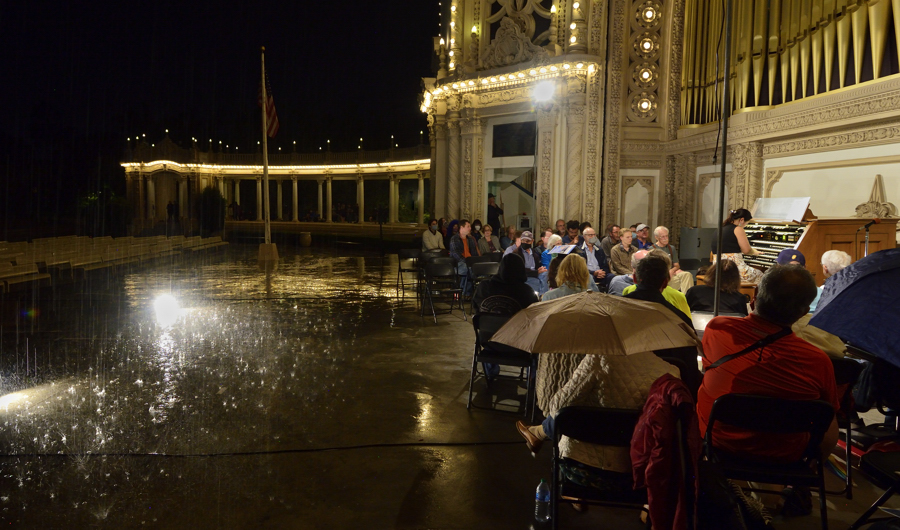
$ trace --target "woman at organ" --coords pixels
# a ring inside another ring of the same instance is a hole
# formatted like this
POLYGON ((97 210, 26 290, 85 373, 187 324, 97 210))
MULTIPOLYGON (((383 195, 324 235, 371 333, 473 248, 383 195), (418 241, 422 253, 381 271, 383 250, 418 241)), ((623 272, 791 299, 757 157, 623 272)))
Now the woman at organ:
MULTIPOLYGON (((743 254, 756 255, 757 251, 751 247, 743 227, 752 219, 752 214, 746 209, 740 208, 731 211, 729 217, 723 222, 722 235, 722 258, 730 260, 736 263, 743 283, 758 283, 763 274, 760 270, 754 268, 744 263, 743 254)), ((717 248, 716 240, 712 243, 713 263, 715 263, 717 248)))

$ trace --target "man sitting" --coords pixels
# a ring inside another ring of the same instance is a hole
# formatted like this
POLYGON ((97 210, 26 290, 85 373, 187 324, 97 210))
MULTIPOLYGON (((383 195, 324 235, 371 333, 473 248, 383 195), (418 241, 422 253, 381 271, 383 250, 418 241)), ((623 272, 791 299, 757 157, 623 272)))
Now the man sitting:
POLYGON ((619 274, 614 276, 611 280, 609 286, 608 293, 617 296, 624 296, 624 290, 629 287, 635 285, 634 278, 634 271, 636 268, 639 261, 646 257, 650 252, 645 250, 632 253, 630 260, 631 266, 631 274, 619 274))
MULTIPOLYGON (((689 304, 684 294, 677 290, 669 286, 668 282, 662 290, 662 294, 663 298, 682 312, 690 319, 692 316, 689 304)), ((667 254, 661 250, 655 249, 649 252, 647 256, 654 256, 664 260, 671 270, 671 263, 667 254)), ((636 286, 630 286, 623 289, 623 296, 627 296, 636 290, 636 286)), ((635 266, 635 275, 638 272, 635 266)), ((636 284, 640 282, 635 278, 636 284)), ((672 282, 670 277, 669 282, 672 282)))
POLYGON ((563 244, 569 245, 570 244, 575 244, 580 246, 584 242, 583 238, 579 234, 579 222, 576 220, 571 220, 566 224, 566 228, 567 234, 563 238, 563 244))
POLYGON ((668 273, 669 267, 664 258, 651 252, 647 257, 638 261, 634 274, 635 285, 633 290, 624 296, 628 298, 654 302, 662 305, 671 311, 692 328, 693 326, 690 316, 664 298, 662 292, 666 287, 669 280, 668 273))
POLYGON ((589 273, 596 283, 604 291, 608 289, 609 283, 613 277, 609 269, 606 255, 599 245, 599 241, 593 228, 588 225, 582 232, 584 242, 580 247, 586 260, 589 273))
POLYGON ((649 226, 642 223, 635 228, 633 245, 639 250, 650 250, 653 244, 650 240, 649 231, 649 226))
POLYGON ((612 272, 618 275, 631 274, 632 270, 631 263, 631 257, 638 249, 632 245, 633 232, 630 229, 620 230, 619 243, 612 247, 609 260, 609 265, 612 272))
POLYGON ((457 273, 461 279, 461 285, 465 295, 471 294, 473 278, 467 265, 465 259, 472 256, 476 256, 480 255, 475 238, 470 235, 471 229, 471 223, 465 219, 459 220, 459 231, 450 239, 449 250, 450 256, 454 259, 457 269, 457 273))
POLYGON ((438 230, 438 220, 432 219, 429 224, 429 229, 422 234, 422 251, 445 249, 443 238, 443 235, 438 230))
POLYGON ((652 248, 666 252, 669 256, 672 266, 670 270, 670 279, 669 286, 680 291, 685 294, 694 284, 694 279, 692 274, 686 271, 680 269, 678 254, 674 246, 670 243, 668 227, 663 226, 658 226, 653 233, 655 241, 652 248))
POLYGON ((616 224, 610 224, 607 228, 605 237, 601 240, 600 245, 608 259, 611 257, 612 248, 619 243, 620 226, 616 224))
MULTIPOLYGON (((821 262, 825 280, 825 284, 835 274, 848 266, 852 263, 852 258, 848 253, 837 250, 829 250, 822 255, 821 262)), ((816 297, 810 305, 810 313, 815 312, 824 287, 824 285, 818 288, 818 292, 816 297)))
MULTIPOLYGON (((810 313, 803 316, 792 325, 792 329, 797 336, 823 350, 830 358, 844 358, 846 351, 846 347, 843 341, 838 337, 819 328, 808 325, 816 308, 824 286, 818 287, 816 297, 809 306, 810 313)), ((845 252, 831 249, 823 254, 821 261, 826 285, 833 275, 852 263, 852 258, 845 252)))
POLYGON ((527 283, 532 286, 534 291, 539 293, 541 290, 539 275, 547 270, 541 263, 539 258, 536 260, 532 249, 533 235, 529 230, 516 235, 514 242, 504 251, 504 255, 508 255, 514 253, 520 256, 524 261, 528 278, 527 283))
MULTIPOLYGON (((697 410, 701 435, 705 434, 712 405, 718 397, 731 393, 754 394, 797 400, 824 400, 837 410, 839 405, 832 363, 823 351, 791 333, 759 349, 735 358, 712 370, 708 367, 721 358, 743 350, 763 338, 789 327, 809 310, 809 304, 815 296, 816 286, 811 274, 802 267, 793 265, 771 267, 761 279, 753 313, 744 318, 718 317, 709 322, 703 336, 704 366, 706 370, 698 395, 697 410)), ((713 433, 715 446, 743 457, 773 463, 798 461, 810 440, 807 433, 777 434, 738 431, 724 424, 717 423, 713 433)), ((829 455, 837 442, 838 432, 837 423, 834 419, 821 444, 823 455, 829 455)))

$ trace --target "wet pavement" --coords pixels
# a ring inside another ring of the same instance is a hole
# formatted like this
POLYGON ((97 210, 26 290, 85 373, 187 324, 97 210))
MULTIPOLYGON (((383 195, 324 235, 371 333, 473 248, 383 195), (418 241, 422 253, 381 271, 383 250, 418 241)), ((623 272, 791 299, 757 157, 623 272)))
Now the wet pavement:
MULTIPOLYGON (((498 400, 500 410, 466 409, 473 332, 460 313, 421 319, 411 290, 401 302, 396 289, 397 258, 349 245, 338 249, 278 247, 282 258, 276 271, 268 275, 258 269, 255 245, 231 245, 217 255, 179 260, 116 276, 96 276, 83 284, 4 299, 0 347, 0 524, 21 528, 532 528, 535 488, 541 478, 549 478, 549 447, 533 458, 514 429, 524 401, 524 382, 498 385, 493 395, 476 381, 476 403, 485 408, 498 400)), ((562 507, 562 524, 569 528, 642 528, 634 511, 595 508, 583 515, 562 507)), ((817 528, 818 519, 806 516, 781 527, 817 528)), ((860 492, 850 509, 857 513, 875 492, 860 492)), ((849 512, 834 517, 849 522, 855 518, 849 512)))

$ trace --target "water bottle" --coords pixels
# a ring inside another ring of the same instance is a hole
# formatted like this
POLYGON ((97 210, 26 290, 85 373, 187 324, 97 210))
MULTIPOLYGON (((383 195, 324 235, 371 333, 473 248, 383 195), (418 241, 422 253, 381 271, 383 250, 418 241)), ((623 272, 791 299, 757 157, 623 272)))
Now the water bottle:
POLYGON ((535 517, 536 521, 541 522, 547 522, 550 518, 550 508, 551 492, 549 484, 543 479, 542 479, 536 490, 535 517))

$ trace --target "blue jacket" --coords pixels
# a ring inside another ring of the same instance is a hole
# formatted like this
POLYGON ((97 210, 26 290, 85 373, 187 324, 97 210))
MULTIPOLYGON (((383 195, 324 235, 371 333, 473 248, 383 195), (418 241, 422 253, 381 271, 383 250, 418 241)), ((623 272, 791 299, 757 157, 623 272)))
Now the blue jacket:
MULTIPOLYGON (((599 268, 605 272, 605 277, 602 279, 597 281, 598 286, 603 286, 604 288, 608 288, 610 282, 614 276, 611 272, 606 254, 600 246, 596 245, 593 250, 593 254, 597 261, 599 268)), ((586 242, 577 248, 583 252, 579 253, 587 260, 586 252, 589 252, 586 242)))

